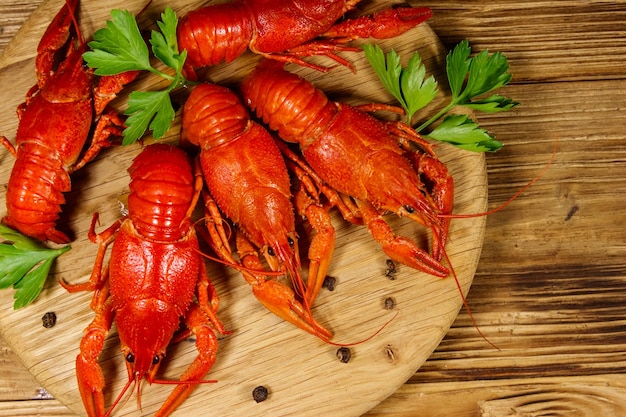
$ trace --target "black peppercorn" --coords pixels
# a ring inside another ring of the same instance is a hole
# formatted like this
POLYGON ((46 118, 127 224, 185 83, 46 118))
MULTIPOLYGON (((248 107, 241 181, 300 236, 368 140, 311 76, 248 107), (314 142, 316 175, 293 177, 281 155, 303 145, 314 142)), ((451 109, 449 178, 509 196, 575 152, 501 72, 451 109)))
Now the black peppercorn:
POLYGON ((334 291, 336 282, 336 278, 331 276, 326 276, 323 282, 322 286, 330 291, 334 291))
POLYGON ((253 390, 252 395, 254 401, 258 403, 264 401, 268 398, 269 393, 267 388, 263 386, 258 386, 253 390))
POLYGON ((351 351, 349 348, 345 347, 340 347, 337 351, 336 355, 339 360, 343 363, 347 363, 350 361, 351 357, 351 351))
POLYGON ((46 312, 42 317, 43 327, 48 328, 52 328, 56 323, 56 314, 53 312, 46 312))
POLYGON ((392 259, 387 259, 386 261, 387 269, 385 274, 390 280, 394 280, 396 278, 392 275, 397 272, 395 264, 392 259))

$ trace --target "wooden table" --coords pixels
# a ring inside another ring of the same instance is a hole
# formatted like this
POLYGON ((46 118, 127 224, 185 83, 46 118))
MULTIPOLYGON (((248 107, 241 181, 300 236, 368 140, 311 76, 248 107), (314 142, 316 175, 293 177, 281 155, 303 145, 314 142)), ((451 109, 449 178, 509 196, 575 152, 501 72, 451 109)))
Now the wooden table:
MULTIPOLYGON (((393 395, 368 413, 367 417, 559 415, 614 416, 626 414, 626 210, 623 197, 626 188, 626 1, 572 0, 553 1, 461 0, 420 1, 433 9, 432 27, 449 48, 466 38, 475 50, 503 51, 509 58, 514 81, 502 93, 522 103, 515 111, 492 116, 480 116, 480 123, 506 144, 502 150, 487 157, 490 208, 502 204, 541 169, 550 158, 555 140, 559 147, 553 165, 536 184, 504 210, 489 217, 482 256, 468 300, 476 320, 485 336, 501 349, 495 352, 477 333, 467 313, 462 311, 438 349, 419 371, 393 395)), ((0 416, 69 416, 73 414, 42 390, 6 344, 0 338, 0 416)), ((4 0, 0 6, 0 47, 1 51, 41 0, 4 0)))

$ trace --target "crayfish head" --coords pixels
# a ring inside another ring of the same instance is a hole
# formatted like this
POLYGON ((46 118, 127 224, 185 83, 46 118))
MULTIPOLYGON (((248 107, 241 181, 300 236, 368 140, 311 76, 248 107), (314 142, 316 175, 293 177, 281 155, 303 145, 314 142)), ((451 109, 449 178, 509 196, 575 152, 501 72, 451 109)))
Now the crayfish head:
POLYGON ((162 300, 151 298, 136 301, 118 312, 116 320, 120 341, 129 377, 138 383, 145 377, 149 383, 153 382, 159 367, 165 355, 166 349, 180 323, 178 314, 162 300))
POLYGON ((297 294, 303 297, 306 291, 304 280, 301 273, 301 264, 298 243, 298 238, 296 232, 291 232, 272 240, 270 244, 265 245, 261 248, 261 252, 264 256, 268 264, 273 271, 281 271, 289 278, 297 294))
POLYGON ((262 246, 261 251, 271 269, 275 271, 281 270, 285 270, 287 274, 293 276, 300 267, 300 260, 298 246, 298 239, 295 232, 290 232, 281 236, 277 236, 269 239, 269 243, 262 246))
POLYGON ((84 51, 84 46, 72 51, 70 55, 62 62, 57 70, 46 83, 43 87, 41 93, 48 101, 56 103, 71 103, 86 100, 91 97, 92 89, 92 75, 90 71, 84 69, 82 55, 84 51))
POLYGON ((128 380, 124 387, 115 400, 106 414, 105 417, 109 417, 113 411, 113 410, 120 402, 128 390, 132 385, 136 392, 137 408, 141 411, 141 382, 145 376, 149 383, 153 381, 158 369, 164 354, 153 356, 152 363, 146 368, 141 359, 148 356, 142 355, 139 356, 139 361, 129 346, 122 344, 122 352, 124 356, 128 374, 128 380), (146 371, 142 369, 149 369, 146 371))
POLYGON ((129 377, 129 379, 134 379, 139 384, 144 377, 151 383, 155 378, 157 372, 161 362, 165 355, 165 352, 155 353, 139 350, 136 355, 128 346, 123 346, 122 349, 129 377))

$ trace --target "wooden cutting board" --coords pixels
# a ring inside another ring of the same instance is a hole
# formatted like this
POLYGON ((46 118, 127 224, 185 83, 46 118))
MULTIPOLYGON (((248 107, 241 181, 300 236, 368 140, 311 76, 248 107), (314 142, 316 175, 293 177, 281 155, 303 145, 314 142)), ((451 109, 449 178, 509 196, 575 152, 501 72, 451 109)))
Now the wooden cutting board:
MULTIPOLYGON (((329 274, 338 280, 334 291, 323 290, 312 311, 319 321, 335 333, 334 342, 356 342, 372 334, 397 315, 375 338, 352 347, 352 358, 347 364, 338 361, 335 348, 275 317, 256 301, 240 274, 209 261, 209 273, 222 299, 219 315, 232 334, 220 340, 218 359, 207 378, 218 379, 218 383, 199 386, 174 415, 275 416, 361 415, 395 391, 420 367, 442 339, 461 307, 461 297, 453 278, 439 279, 398 264, 394 281, 386 276, 386 257, 364 227, 348 225, 335 215, 337 237, 335 253, 329 274), (260 404, 252 400, 252 389, 260 384, 269 389, 269 398, 260 404), (395 299, 394 310, 385 310, 385 298, 395 299)), ((0 332, 27 367, 47 391, 78 414, 84 414, 74 371, 74 361, 83 331, 94 315, 89 306, 91 293, 68 294, 56 283, 60 278, 75 283, 88 280, 97 248, 86 237, 93 212, 99 211, 102 229, 120 217, 118 198, 128 192, 127 167, 140 150, 140 145, 108 149, 73 177, 73 190, 69 193, 60 228, 75 236, 71 250, 59 259, 38 300, 28 307, 13 311, 13 290, 0 291, 0 332), (56 313, 58 320, 54 328, 43 328, 41 318, 48 310, 56 313)), ((35 80, 34 61, 36 46, 51 17, 61 8, 62 0, 44 1, 0 58, 0 95, 4 106, 0 116, 0 133, 14 141, 17 122, 14 110, 35 80)), ((334 98, 356 103, 393 100, 383 90, 361 54, 345 54, 357 67, 356 75, 342 67, 326 75, 290 66, 325 90, 334 98)), ((436 148, 456 179, 455 213, 484 212, 487 198, 485 157, 443 145, 436 148)), ((485 225, 485 217, 452 221, 447 251, 464 292, 469 289, 479 259, 485 225)), ((445 86, 444 69, 446 51, 428 25, 423 24, 400 37, 380 43, 386 51, 393 47, 406 59, 417 49, 428 69, 445 86)), ((107 380, 105 399, 109 404, 116 397, 127 377, 114 326, 99 358, 107 380)), ((80 24, 87 38, 105 22, 111 8, 126 8, 135 13, 143 7, 143 0, 83 0, 80 9, 80 24)), ((161 385, 143 386, 141 412, 133 399, 115 410, 118 416, 152 415, 173 388, 161 385)), ((176 379, 197 355, 192 338, 170 347, 161 377, 176 379)), ((257 57, 247 54, 232 64, 216 66, 208 74, 213 82, 234 83, 255 65, 257 57)), ((388 219, 398 233, 420 240, 428 239, 421 226, 392 217, 388 219)), ((167 1, 155 0, 138 20, 143 28, 158 18, 167 1)), ((6 185, 13 163, 12 155, 0 149, 0 183, 6 185)), ((203 3, 196 0, 182 0, 173 8, 180 16, 203 3)), ((158 80, 145 76, 132 87, 145 89, 157 88, 158 80)), ((164 141, 176 142, 180 123, 179 115, 164 141)), ((382 6, 385 1, 368 1, 368 10, 382 6)), ((125 97, 121 97, 117 105, 123 108, 125 97)), ((0 204, 4 212, 4 192, 0 204)))

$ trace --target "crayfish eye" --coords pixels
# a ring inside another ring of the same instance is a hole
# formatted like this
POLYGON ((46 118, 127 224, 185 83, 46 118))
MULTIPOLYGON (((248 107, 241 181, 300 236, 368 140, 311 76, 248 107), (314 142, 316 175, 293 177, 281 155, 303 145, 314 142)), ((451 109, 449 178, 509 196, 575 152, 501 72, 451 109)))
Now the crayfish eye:
POLYGON ((274 248, 268 247, 267 252, 269 256, 275 256, 275 251, 272 249, 274 248))
POLYGON ((132 363, 134 362, 135 358, 133 353, 131 352, 132 353, 128 353, 125 358, 127 362, 132 363))
POLYGON ((407 212, 409 213, 413 213, 415 212, 415 208, 409 205, 405 205, 404 207, 407 212))
POLYGON ((153 358, 152 363, 152 365, 155 365, 159 363, 160 361, 160 357, 157 355, 156 354, 153 358))

